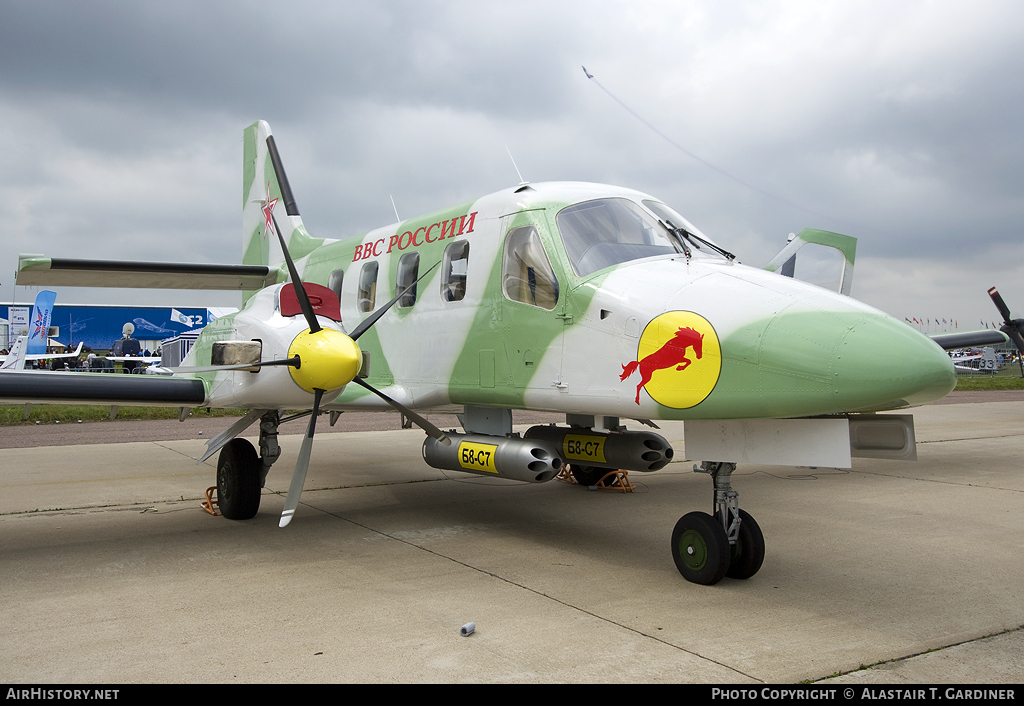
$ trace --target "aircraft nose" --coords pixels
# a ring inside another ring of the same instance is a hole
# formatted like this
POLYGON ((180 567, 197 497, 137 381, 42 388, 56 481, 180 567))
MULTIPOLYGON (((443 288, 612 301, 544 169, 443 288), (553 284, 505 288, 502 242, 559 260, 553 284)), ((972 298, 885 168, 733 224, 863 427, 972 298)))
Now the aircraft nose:
POLYGON ((956 385, 956 374, 950 358, 935 342, 903 323, 884 315, 866 317, 854 325, 835 347, 832 362, 832 382, 833 400, 838 408, 848 411, 865 411, 895 408, 925 404, 946 396, 956 385))

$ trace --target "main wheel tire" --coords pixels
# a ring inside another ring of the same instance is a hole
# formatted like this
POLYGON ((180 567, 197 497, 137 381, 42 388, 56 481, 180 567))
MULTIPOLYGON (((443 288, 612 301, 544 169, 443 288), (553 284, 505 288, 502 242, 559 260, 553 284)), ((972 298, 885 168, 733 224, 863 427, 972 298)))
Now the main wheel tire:
POLYGON ((606 474, 611 473, 613 469, 595 467, 572 464, 570 466, 571 472, 578 484, 590 487, 596 485, 606 474))
POLYGON ((252 444, 248 440, 236 438, 227 443, 221 451, 218 461, 217 472, 218 506, 223 517, 234 520, 245 520, 254 517, 258 511, 261 497, 260 478, 261 460, 252 444))
MULTIPOLYGON (((747 579, 756 574, 762 565, 765 553, 765 544, 762 532, 755 520, 745 511, 740 508, 739 513, 741 522, 737 542, 731 548, 731 554, 730 565, 726 575, 736 579, 747 579)), ((720 522, 717 513, 715 519, 720 522)))
POLYGON ((710 515, 700 512, 693 512, 685 515, 677 522, 673 531, 671 544, 672 554, 678 570, 687 581, 703 585, 715 585, 727 574, 730 563, 730 547, 727 536, 720 522, 710 515))

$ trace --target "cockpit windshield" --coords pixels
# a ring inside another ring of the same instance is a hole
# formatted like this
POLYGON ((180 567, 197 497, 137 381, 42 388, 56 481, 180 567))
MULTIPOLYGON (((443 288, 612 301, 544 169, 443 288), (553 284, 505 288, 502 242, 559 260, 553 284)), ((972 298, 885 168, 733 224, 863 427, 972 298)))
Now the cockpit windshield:
POLYGON ((735 255, 725 250, 709 239, 688 221, 664 203, 645 199, 642 203, 658 217, 660 222, 674 237, 677 247, 681 247, 687 256, 702 257, 712 257, 721 256, 731 261, 735 259, 735 255))
POLYGON ((700 257, 715 256, 711 252, 721 252, 716 248, 708 247, 709 241, 684 219, 659 201, 643 201, 650 212, 626 198, 609 198, 585 202, 568 207, 557 213, 556 222, 566 251, 576 275, 584 276, 608 267, 633 260, 668 254, 683 254, 700 257))

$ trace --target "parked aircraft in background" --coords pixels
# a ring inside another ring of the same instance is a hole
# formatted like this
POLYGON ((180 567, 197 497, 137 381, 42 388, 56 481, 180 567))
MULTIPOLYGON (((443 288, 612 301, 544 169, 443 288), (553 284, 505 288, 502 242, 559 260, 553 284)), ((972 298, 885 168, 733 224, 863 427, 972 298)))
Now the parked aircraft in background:
POLYGON ((50 324, 56 293, 49 290, 43 290, 38 293, 35 300, 27 335, 18 335, 8 355, 0 357, 0 370, 20 370, 24 368, 26 361, 61 359, 77 359, 84 345, 80 342, 76 350, 70 353, 46 353, 51 329, 50 324))
MULTIPOLYGON (((584 483, 608 469, 654 472, 670 463, 676 451, 656 432, 627 430, 621 421, 630 418, 656 429, 655 420, 685 420, 686 456, 702 460, 715 489, 712 513, 690 512, 678 520, 670 540, 675 565, 687 580, 705 584, 755 575, 764 559, 764 538, 755 520, 740 506, 730 478, 738 462, 849 466, 852 454, 914 458, 913 424, 906 415, 874 415, 934 401, 954 388, 953 364, 940 346, 905 324, 848 296, 736 262, 733 256, 665 203, 635 190, 588 183, 526 183, 346 240, 315 239, 305 229, 268 124, 260 121, 245 130, 243 144, 243 265, 203 265, 91 261, 22 256, 18 284, 241 289, 243 309, 207 325, 181 367, 164 376, 120 376, 97 385, 98 375, 0 376, 0 399, 19 401, 226 407, 251 410, 211 443, 204 459, 218 451, 217 480, 220 509, 230 519, 255 517, 264 480, 280 453, 276 434, 282 410, 307 409, 310 417, 279 524, 288 525, 298 506, 320 413, 396 409, 427 431, 422 457, 433 467, 532 482, 550 481, 566 463, 584 483), (513 408, 565 413, 566 426, 536 426, 521 437, 512 432, 513 408), (463 432, 442 432, 419 413, 456 410, 463 432), (259 420, 259 449, 237 435, 259 420)), ((843 252, 842 291, 848 292, 853 270, 851 238, 805 229, 782 263, 803 243, 819 242, 843 252)))
POLYGON ((2 360, 2 364, 0 364, 0 370, 20 370, 24 368, 27 351, 27 336, 18 336, 8 355, 0 356, 2 360))
POLYGON ((966 349, 954 352, 950 357, 958 374, 993 374, 998 371, 999 365, 993 348, 989 347, 966 349))

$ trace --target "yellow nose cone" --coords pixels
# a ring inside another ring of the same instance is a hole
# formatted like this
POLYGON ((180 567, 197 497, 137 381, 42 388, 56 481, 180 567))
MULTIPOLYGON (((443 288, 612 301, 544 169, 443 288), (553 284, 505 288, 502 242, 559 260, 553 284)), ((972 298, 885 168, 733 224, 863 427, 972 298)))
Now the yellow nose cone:
POLYGON ((361 353, 356 343, 344 333, 330 329, 324 329, 312 334, 308 329, 293 340, 288 352, 289 357, 299 355, 301 362, 301 368, 290 367, 290 372, 295 382, 303 389, 312 392, 317 388, 328 391, 340 388, 353 380, 361 367, 361 353))

